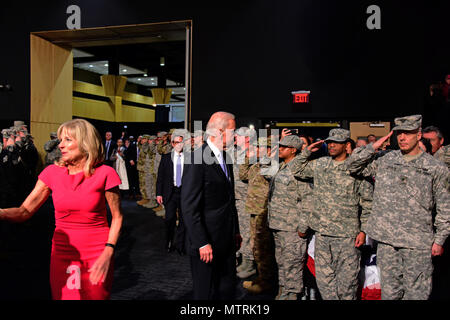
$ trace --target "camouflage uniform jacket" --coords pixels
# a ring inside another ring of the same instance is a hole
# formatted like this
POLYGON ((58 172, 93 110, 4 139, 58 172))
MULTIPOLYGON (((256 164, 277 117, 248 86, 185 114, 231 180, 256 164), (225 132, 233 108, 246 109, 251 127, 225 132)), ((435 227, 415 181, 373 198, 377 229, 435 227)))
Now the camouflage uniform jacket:
POLYGON ((139 147, 139 155, 137 163, 137 170, 140 171, 145 171, 146 169, 146 163, 147 163, 149 159, 150 147, 148 143, 144 143, 146 144, 141 144, 139 147))
POLYGON ((367 222, 371 211, 372 201, 372 194, 373 188, 371 183, 364 179, 351 175, 347 168, 347 160, 338 163, 328 156, 322 157, 315 160, 309 161, 311 153, 307 148, 302 153, 296 156, 293 161, 292 172, 298 178, 305 179, 312 178, 314 185, 312 198, 313 204, 311 223, 310 227, 324 235, 339 237, 355 237, 362 231, 366 232, 367 222), (360 215, 360 206, 362 210, 360 215))
MULTIPOLYGON (((270 181, 268 201, 268 222, 271 229, 286 231, 297 231, 305 233, 308 227, 307 222, 307 218, 301 207, 302 182, 296 179, 291 171, 292 161, 288 163, 282 162, 277 173, 273 176, 263 176, 270 181)), ((265 165, 260 166, 264 167, 265 165)))
POLYGON ((165 154, 166 154, 171 152, 173 148, 171 144, 171 143, 168 142, 167 144, 163 145, 164 140, 159 140, 156 146, 156 148, 157 152, 162 155, 165 154))
POLYGON ((448 145, 440 148, 434 155, 434 157, 441 161, 445 163, 450 170, 450 145, 448 145))
POLYGON ((261 168, 261 163, 249 164, 248 158, 246 158, 245 163, 239 166, 239 178, 243 181, 248 181, 248 189, 246 197, 246 202, 245 204, 246 212, 257 215, 262 215, 267 214, 268 206, 269 182, 260 174, 261 168))
POLYGON ((442 246, 450 233, 450 198, 446 183, 449 177, 449 170, 445 165, 427 153, 420 154, 417 158, 406 162, 400 150, 393 151, 373 161, 375 151, 371 144, 364 148, 357 148, 349 159, 353 159, 348 167, 350 171, 375 178, 375 185, 373 211, 368 223, 367 232, 370 237, 376 240, 398 247, 417 249, 430 249, 433 242, 442 246), (434 234, 432 213, 434 205, 436 205, 436 213, 434 225, 437 230, 434 234))
MULTIPOLYGON (((239 151, 236 150, 235 155, 236 153, 236 157, 232 158, 234 159, 233 170, 235 186, 235 199, 238 200, 245 200, 247 196, 248 190, 248 181, 242 181, 245 180, 240 178, 240 166, 238 163, 239 157, 237 154, 239 151)), ((241 152, 240 155, 244 155, 241 152)))

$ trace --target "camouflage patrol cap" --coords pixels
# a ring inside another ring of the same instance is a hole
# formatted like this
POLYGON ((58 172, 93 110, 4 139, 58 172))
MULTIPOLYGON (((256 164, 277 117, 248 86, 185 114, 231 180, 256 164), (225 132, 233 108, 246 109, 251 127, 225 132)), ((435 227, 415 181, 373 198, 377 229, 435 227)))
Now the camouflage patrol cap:
POLYGON ((25 125, 24 121, 14 121, 14 127, 20 127, 25 125))
POLYGON ((142 137, 142 139, 152 139, 149 137, 152 137, 148 134, 144 134, 140 137, 142 137))
POLYGON ((266 137, 260 137, 257 139, 252 140, 252 145, 255 146, 263 146, 270 147, 271 145, 271 139, 266 137))
POLYGON ((235 129, 235 134, 241 136, 247 136, 249 132, 249 128, 247 127, 241 127, 236 130, 235 129))
POLYGON ((50 135, 51 138, 57 138, 57 133, 55 132, 51 132, 50 135))
POLYGON ((158 138, 162 137, 168 133, 164 131, 160 131, 162 132, 158 132, 157 137, 160 137, 158 138))
POLYGON ((171 128, 169 131, 170 135, 171 134, 177 129, 175 128, 171 128))
POLYGON ((148 139, 153 140, 157 138, 157 136, 155 135, 150 135, 148 139))
POLYGON ((291 147, 295 148, 300 151, 303 144, 303 142, 298 136, 294 135, 289 135, 284 137, 283 137, 279 143, 280 146, 291 147))
POLYGON ((394 119, 395 127, 391 130, 401 130, 410 131, 415 130, 421 127, 422 121, 422 115, 409 115, 411 116, 399 117, 394 119))
POLYGON ((350 137, 350 131, 345 129, 339 128, 334 128, 336 129, 331 129, 329 133, 329 137, 324 140, 327 141, 332 141, 340 143, 343 143, 347 141, 350 137))

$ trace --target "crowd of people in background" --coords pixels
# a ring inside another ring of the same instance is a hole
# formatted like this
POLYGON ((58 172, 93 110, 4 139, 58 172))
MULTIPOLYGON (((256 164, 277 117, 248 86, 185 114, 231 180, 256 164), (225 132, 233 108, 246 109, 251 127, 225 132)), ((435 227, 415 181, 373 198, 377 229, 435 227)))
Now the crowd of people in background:
MULTIPOLYGON (((450 146, 444 144, 444 138, 439 128, 432 126, 421 129, 421 115, 395 119, 397 140, 370 134, 352 141, 349 130, 339 128, 330 130, 328 138, 321 140, 304 134, 295 129, 269 130, 266 135, 258 137, 256 130, 245 127, 238 128, 233 132, 234 146, 225 150, 232 160, 232 177, 228 177, 229 170, 222 168, 229 179, 233 180, 234 194, 242 243, 234 256, 238 278, 244 279, 243 286, 250 294, 260 294, 279 288, 276 300, 296 300, 309 294, 305 288, 314 288, 323 299, 357 299, 361 261, 361 248, 374 241, 367 236, 367 228, 374 234, 383 234, 377 228, 367 226, 375 222, 373 211, 378 210, 376 218, 390 210, 379 204, 380 185, 387 189, 401 186, 390 185, 386 177, 376 171, 365 172, 371 160, 386 171, 395 162, 403 176, 399 176, 400 185, 411 178, 402 166, 410 169, 411 159, 397 160, 395 151, 407 144, 399 135, 420 131, 419 148, 421 153, 429 154, 425 165, 416 165, 416 171, 434 175, 433 168, 446 166, 447 171, 440 172, 441 185, 433 185, 429 195, 418 189, 414 190, 417 203, 408 202, 413 211, 423 206, 433 214, 433 224, 438 212, 439 245, 442 249, 450 228, 448 194, 449 190, 448 171, 450 167, 450 146), (315 276, 312 282, 305 275, 307 251, 311 241, 315 241, 315 276), (425 204, 420 202, 422 197, 431 201, 425 204)), ((149 134, 143 134, 135 138, 124 133, 115 141, 111 132, 106 132, 104 138, 105 164, 114 168, 121 180, 119 187, 122 198, 136 201, 137 205, 153 210, 155 214, 166 219, 167 252, 176 250, 181 254, 188 253, 187 239, 194 236, 189 226, 191 217, 184 217, 182 210, 185 154, 193 154, 210 142, 211 133, 200 130, 191 133, 183 128, 149 134), (170 180, 170 196, 164 188, 163 181, 170 180), (159 165, 165 155, 169 164, 159 165), (188 219, 186 229, 183 219, 188 219)), ((31 191, 36 180, 37 150, 24 122, 16 121, 12 127, 2 131, 0 174, 0 208, 15 206, 31 191)), ((416 272, 406 275, 403 265, 390 266, 383 260, 384 299, 426 299, 430 292, 429 279, 418 279, 406 284, 416 272)), ((382 252, 384 259, 400 259, 395 250, 406 247, 409 260, 415 257, 415 241, 422 243, 422 238, 410 240, 407 235, 404 241, 378 238, 378 250, 382 252)), ((56 162, 61 156, 57 134, 53 131, 44 147, 46 153, 45 166, 56 162)), ((408 232, 430 232, 412 217, 411 227, 408 232)), ((433 248, 433 255, 441 255, 442 251, 433 248)), ((425 223, 435 232, 430 221, 425 223)))

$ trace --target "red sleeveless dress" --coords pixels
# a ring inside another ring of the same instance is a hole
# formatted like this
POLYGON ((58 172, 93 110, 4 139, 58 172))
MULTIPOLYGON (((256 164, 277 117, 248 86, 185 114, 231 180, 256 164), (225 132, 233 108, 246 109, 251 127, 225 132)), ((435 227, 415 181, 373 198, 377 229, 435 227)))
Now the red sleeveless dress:
POLYGON ((107 277, 104 282, 93 285, 89 280, 89 275, 88 271, 103 251, 109 235, 109 228, 107 219, 105 191, 121 184, 120 178, 113 168, 103 165, 96 168, 93 175, 86 178, 83 172, 74 175, 70 175, 67 168, 54 165, 50 165, 41 172, 38 178, 52 190, 52 196, 55 209, 55 230, 53 235, 50 268, 50 279, 52 298, 56 300, 80 300, 91 299, 98 300, 109 299, 112 283, 113 266, 111 262, 107 277))

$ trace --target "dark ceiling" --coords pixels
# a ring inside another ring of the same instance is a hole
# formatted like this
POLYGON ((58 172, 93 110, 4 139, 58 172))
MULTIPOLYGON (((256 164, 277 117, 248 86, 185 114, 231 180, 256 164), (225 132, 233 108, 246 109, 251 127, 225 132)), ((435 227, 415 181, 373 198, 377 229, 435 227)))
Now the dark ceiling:
MULTIPOLYGON (((87 47, 79 48, 83 51, 95 56, 92 57, 74 58, 74 64, 82 62, 90 62, 107 60, 110 65, 115 61, 133 68, 145 71, 149 77, 157 76, 159 80, 158 86, 161 87, 162 83, 161 79, 166 79, 174 81, 179 86, 184 86, 185 78, 185 41, 172 41, 170 42, 164 42, 144 43, 120 45, 108 46, 101 46, 87 47), (160 67, 160 59, 163 56, 165 60, 165 65, 160 67)), ((143 76, 143 74, 130 74, 126 76, 143 76)))

